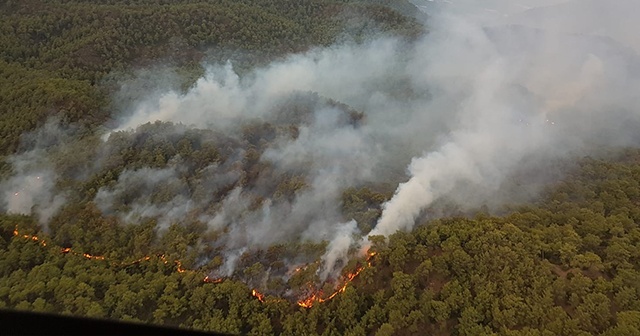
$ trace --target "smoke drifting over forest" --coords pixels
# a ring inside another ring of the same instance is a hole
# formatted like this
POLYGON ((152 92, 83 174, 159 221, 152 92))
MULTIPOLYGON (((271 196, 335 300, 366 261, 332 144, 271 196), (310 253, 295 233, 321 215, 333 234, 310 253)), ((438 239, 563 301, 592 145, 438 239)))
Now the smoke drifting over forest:
POLYGON ((10 157, 9 162, 17 174, 4 181, 0 181, 0 190, 2 190, 2 206, 8 213, 29 214, 34 214, 46 230, 49 219, 66 203, 66 196, 64 192, 56 192, 55 188, 56 174, 51 168, 51 163, 46 159, 46 149, 57 143, 64 143, 68 137, 69 130, 64 130, 58 127, 58 120, 51 119, 40 129, 22 136, 22 147, 20 153, 10 157))
MULTIPOLYGON (((141 125, 158 121, 180 124, 162 131, 165 136, 192 134, 204 143, 224 141, 224 159, 198 167, 176 156, 162 167, 129 167, 120 173, 116 183, 97 189, 93 200, 105 214, 118 216, 126 223, 135 223, 145 217, 157 218, 160 229, 185 220, 197 220, 219 235, 218 244, 224 252, 224 263, 218 275, 232 276, 238 258, 248 248, 265 248, 273 244, 294 241, 328 241, 319 275, 322 281, 335 275, 356 250, 367 250, 367 235, 389 235, 399 230, 410 230, 433 202, 446 198, 465 209, 486 205, 493 209, 508 201, 530 197, 529 190, 504 189, 508 179, 519 170, 569 156, 590 154, 597 147, 638 145, 640 70, 640 58, 629 42, 612 35, 599 36, 590 31, 577 31, 579 17, 565 30, 558 24, 550 31, 524 24, 530 21, 527 10, 486 26, 486 20, 467 20, 488 9, 471 5, 453 13, 437 2, 420 7, 434 10, 426 24, 430 33, 413 42, 389 36, 313 50, 272 63, 241 78, 234 72, 233 63, 208 66, 206 74, 185 93, 172 91, 150 97, 141 92, 139 102, 123 115, 118 128, 104 135, 95 156, 103 158, 124 139, 141 132, 141 125), (392 198, 382 205, 382 213, 371 231, 342 213, 342 194, 346 188, 376 185, 400 182, 392 198), (242 135, 257 124, 259 136, 243 140, 242 135), (237 168, 249 162, 254 170, 242 175, 237 168), (278 184, 285 175, 289 185, 278 184), (251 146, 234 146, 246 140, 251 146)), ((2 184, 4 208, 10 213, 36 213, 44 224, 63 202, 64 188, 55 188, 56 172, 44 164, 33 167, 43 146, 36 145, 11 159, 16 174, 2 184)), ((573 1, 554 12, 554 5, 543 9, 558 14, 571 4, 590 13, 597 1, 573 1)), ((640 1, 606 3, 612 11, 628 10, 640 10, 640 1)), ((598 17, 603 26, 616 27, 616 16, 598 17)), ((507 6, 507 1, 493 1, 493 7, 507 6)), ((100 164, 108 166, 110 160, 102 159, 100 164)))

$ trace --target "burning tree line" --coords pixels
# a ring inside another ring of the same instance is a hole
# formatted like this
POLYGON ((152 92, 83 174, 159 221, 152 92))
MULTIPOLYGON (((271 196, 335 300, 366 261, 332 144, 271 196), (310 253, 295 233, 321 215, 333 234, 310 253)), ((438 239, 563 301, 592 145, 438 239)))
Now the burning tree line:
MULTIPOLYGON (((295 301, 297 305, 304 308, 311 308, 314 304, 328 301, 345 291, 348 286, 364 269, 372 266, 372 261, 377 253, 369 251, 364 264, 359 265, 355 270, 344 275, 338 282, 337 289, 327 296, 324 295, 324 291, 309 283, 309 293, 302 299, 295 301)), ((78 252, 69 247, 60 248, 60 253, 65 254, 69 254, 82 257, 89 260, 98 260, 107 261, 108 259, 104 256, 78 252)), ((44 239, 42 239, 35 235, 25 234, 20 234, 18 227, 16 226, 13 232, 14 237, 19 237, 36 242, 45 247, 49 246, 44 239)), ((134 265, 151 260, 153 256, 145 256, 130 262, 112 262, 112 265, 123 267, 134 265)), ((195 271, 183 268, 182 264, 180 260, 173 260, 177 273, 183 273, 188 272, 195 273, 195 271)), ((263 303, 268 301, 264 294, 254 288, 251 295, 263 303)), ((206 275, 202 281, 206 283, 218 284, 223 282, 225 278, 213 278, 206 275)), ((164 254, 159 254, 155 256, 166 264, 170 263, 164 254)), ((307 267, 298 267, 295 271, 296 273, 301 271, 307 267)))

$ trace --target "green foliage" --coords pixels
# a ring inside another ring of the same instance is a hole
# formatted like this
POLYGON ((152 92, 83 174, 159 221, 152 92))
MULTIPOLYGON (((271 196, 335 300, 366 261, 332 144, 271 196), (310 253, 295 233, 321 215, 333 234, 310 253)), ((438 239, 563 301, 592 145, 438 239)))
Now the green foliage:
POLYGON ((356 38, 362 38, 381 31, 413 37, 421 32, 421 25, 386 6, 325 0, 298 1, 294 0, 264 0, 222 1, 186 0, 175 1, 147 0, 82 1, 42 0, 0 2, 0 114, 0 156, 15 152, 21 134, 40 125, 50 116, 60 116, 64 121, 81 122, 96 129, 110 117, 105 100, 116 84, 108 74, 127 72, 134 68, 160 62, 171 65, 192 81, 201 71, 201 61, 222 62, 233 59, 238 70, 243 71, 290 53, 304 51, 314 46, 332 44, 348 23, 356 38))
MULTIPOLYGON (((540 205, 523 207, 503 217, 480 216, 476 219, 452 218, 438 220, 418 227, 412 233, 398 232, 386 240, 373 237, 373 250, 378 252, 371 268, 366 268, 344 292, 332 300, 306 309, 299 308, 292 302, 269 297, 264 304, 251 296, 251 286, 260 286, 268 268, 274 271, 283 256, 295 253, 313 260, 322 255, 325 246, 293 243, 241 255, 242 281, 228 279, 219 284, 202 283, 203 272, 176 273, 176 266, 153 257, 149 261, 125 266, 126 262, 150 253, 158 253, 188 261, 191 249, 207 236, 196 226, 171 225, 160 237, 154 230, 155 222, 123 227, 105 218, 89 203, 82 207, 66 209, 51 225, 54 236, 50 238, 27 216, 4 216, 0 218, 0 237, 4 241, 0 254, 0 306, 12 308, 134 320, 225 332, 259 335, 275 333, 292 334, 426 334, 493 335, 579 335, 583 334, 632 335, 639 331, 640 265, 638 225, 620 212, 633 213, 640 196, 635 187, 625 189, 623 194, 611 189, 633 179, 640 166, 638 152, 631 152, 620 161, 589 161, 554 189, 540 205), (100 253, 122 260, 122 264, 86 259, 79 255, 59 253, 51 244, 70 246, 81 252, 100 253), (26 234, 38 234, 49 242, 48 247, 12 233, 17 224, 26 234), (599 199, 595 190, 621 196, 605 200, 599 199), (560 191, 564 194, 559 204, 557 196, 560 191), (589 241, 598 236, 598 245, 589 241), (559 206, 566 211, 554 212, 559 206)), ((288 284, 271 284, 266 288, 292 288, 304 291, 309 282, 317 281, 317 264, 311 264, 291 277, 288 284)), ((372 190, 345 190, 345 197, 352 204, 375 206, 384 200, 381 195, 370 204, 360 200, 374 198, 372 190)), ((295 177, 282 180, 280 185, 295 188, 295 177)))
MULTIPOLYGON (((48 233, 42 233, 33 217, 0 214, 0 308, 7 308, 132 320, 239 334, 374 335, 438 334, 475 335, 638 335, 640 329, 640 151, 630 150, 610 160, 586 159, 538 203, 521 207, 502 217, 446 218, 425 223, 411 232, 399 232, 389 237, 370 237, 376 256, 344 292, 329 301, 304 310, 289 301, 268 295, 264 304, 250 295, 253 286, 273 293, 294 289, 293 302, 317 277, 318 263, 312 263, 288 279, 265 279, 269 272, 286 272, 285 260, 319 260, 327 245, 294 242, 246 252, 239 257, 237 277, 216 284, 203 282, 205 273, 223 263, 215 242, 219 233, 209 231, 196 217, 165 225, 159 233, 155 219, 143 219, 136 225, 127 225, 91 203, 100 189, 112 190, 124 172, 149 167, 160 169, 179 159, 187 168, 177 176, 181 186, 152 185, 150 203, 163 204, 182 192, 195 200, 211 200, 210 213, 220 206, 219 202, 233 187, 253 185, 260 177, 268 181, 254 197, 256 206, 264 197, 279 202, 291 201, 307 187, 306 176, 279 172, 259 160, 265 148, 279 136, 297 137, 297 126, 307 115, 304 105, 282 110, 283 124, 273 125, 257 121, 243 128, 236 138, 168 123, 148 123, 134 131, 111 134, 106 152, 95 151, 101 141, 94 131, 111 116, 106 102, 115 85, 107 74, 123 73, 159 60, 179 68, 187 83, 195 78, 207 53, 213 61, 234 58, 244 70, 284 55, 335 41, 345 29, 357 40, 379 31, 415 36, 422 30, 413 19, 402 16, 410 11, 406 1, 254 0, 230 1, 174 0, 44 1, 0 1, 0 155, 8 155, 17 151, 20 135, 39 126, 50 116, 82 125, 79 137, 48 154, 70 195, 69 203, 51 220, 48 233), (234 180, 214 191, 202 186, 210 166, 223 167, 234 180), (75 174, 100 158, 103 168, 80 180, 75 174), (83 258, 82 253, 106 256, 107 260, 83 258), (177 259, 191 272, 178 272, 177 259), (78 253, 60 253, 68 246, 78 253)), ((356 219, 362 232, 369 232, 381 214, 381 205, 390 197, 369 185, 342 191, 342 214, 345 220, 356 219)), ((128 190, 114 198, 115 210, 127 210, 136 190, 128 190)), ((345 123, 358 124, 363 114, 328 100, 345 114, 345 123)), ((5 163, 0 169, 3 176, 8 169, 5 163)))

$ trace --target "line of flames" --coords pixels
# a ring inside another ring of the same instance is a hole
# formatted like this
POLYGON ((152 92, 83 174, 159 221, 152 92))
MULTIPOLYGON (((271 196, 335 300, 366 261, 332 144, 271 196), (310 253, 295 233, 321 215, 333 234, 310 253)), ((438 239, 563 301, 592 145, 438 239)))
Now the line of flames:
MULTIPOLYGON (((65 254, 70 254, 83 257, 83 258, 91 260, 109 260, 104 256, 94 255, 87 253, 82 253, 74 251, 71 247, 60 248, 60 253, 65 254)), ((21 234, 16 226, 13 232, 14 236, 20 236, 26 239, 38 242, 41 246, 46 247, 47 245, 46 241, 35 235, 21 234)), ((142 262, 151 260, 152 256, 146 256, 130 262, 112 262, 112 265, 121 266, 131 266, 142 262)), ((182 267, 182 264, 180 260, 174 260, 173 262, 176 266, 176 271, 180 273, 193 272, 182 267)), ((164 254, 155 255, 166 264, 170 263, 164 254)), ((205 277, 204 282, 208 282, 217 283, 222 281, 222 279, 210 279, 209 277, 205 277)))
MULTIPOLYGON (((345 291, 347 287, 366 267, 370 267, 372 258, 377 254, 374 252, 369 252, 366 261, 366 265, 358 267, 355 271, 346 275, 343 282, 338 289, 328 296, 324 298, 322 290, 317 290, 306 298, 295 302, 301 307, 310 308, 316 303, 320 303, 328 301, 345 291)), ((73 251, 69 246, 60 250, 61 254, 70 254, 83 257, 90 260, 107 260, 107 257, 73 251)), ((41 246, 46 247, 48 243, 35 235, 24 234, 20 235, 17 225, 13 232, 14 236, 20 236, 26 239, 38 242, 41 246)), ((145 256, 134 261, 126 263, 122 262, 112 264, 120 266, 130 266, 141 262, 150 260, 152 256, 145 256)), ((182 273, 188 272, 195 273, 195 271, 184 269, 180 260, 174 260, 177 272, 182 273)), ((252 296, 256 298, 262 303, 266 303, 265 295, 252 288, 252 296)), ((224 278, 211 278, 207 275, 202 282, 217 284, 223 282, 224 278)), ((164 254, 160 254, 156 256, 166 264, 169 263, 164 254)), ((306 268, 306 266, 297 268, 296 272, 306 268)))
POLYGON ((344 276, 342 284, 331 294, 329 296, 323 297, 323 290, 318 290, 313 293, 306 298, 297 302, 300 307, 310 308, 316 303, 320 303, 328 301, 334 298, 339 294, 344 292, 350 283, 366 268, 371 266, 371 262, 373 258, 376 254, 376 252, 368 252, 367 254, 366 265, 358 267, 356 270, 344 276))

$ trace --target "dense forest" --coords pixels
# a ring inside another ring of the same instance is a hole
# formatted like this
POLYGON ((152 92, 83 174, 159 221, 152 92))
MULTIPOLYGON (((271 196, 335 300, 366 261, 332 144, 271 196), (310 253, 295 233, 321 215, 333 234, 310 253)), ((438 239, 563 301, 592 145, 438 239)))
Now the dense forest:
MULTIPOLYGON (((95 206, 88 204, 71 215, 61 214, 58 218, 73 218, 51 236, 43 234, 33 219, 25 216, 3 215, 1 236, 0 303, 3 307, 89 316, 143 321, 237 334, 315 334, 378 335, 426 333, 472 335, 487 334, 524 335, 635 335, 640 329, 640 230, 637 224, 640 214, 640 151, 631 150, 607 160, 585 158, 574 171, 551 188, 539 203, 516 208, 509 215, 494 217, 480 212, 471 218, 448 218, 425 223, 412 232, 392 234, 388 243, 378 239, 371 250, 376 254, 341 295, 306 309, 278 296, 254 297, 250 285, 260 279, 265 269, 278 263, 281 256, 296 251, 314 255, 314 246, 276 245, 265 251, 253 251, 242 256, 244 267, 242 276, 215 283, 204 281, 206 271, 188 271, 189 248, 200 236, 199 229, 175 225, 159 238, 150 225, 120 227, 110 219, 101 219, 95 206), (87 251, 106 254, 107 260, 83 256, 87 251), (61 248, 70 246, 78 253, 62 253, 61 248), (175 263, 173 258, 184 258, 182 264, 175 263)), ((376 204, 385 198, 367 190, 345 191, 345 212, 361 213, 368 201, 376 204)), ((289 288, 303 288, 316 274, 306 270, 289 279, 289 288)), ((355 260, 344 269, 345 275, 366 264, 364 260, 355 260)))
MULTIPOLYGON (((112 99, 120 82, 136 77, 136 70, 161 65, 178 73, 178 87, 185 91, 203 74, 203 63, 232 60, 240 73, 294 53, 344 40, 362 41, 381 32, 410 40, 427 32, 417 19, 415 8, 406 1, 304 0, 220 0, 112 0, 103 2, 52 0, 0 1, 0 180, 11 177, 22 164, 36 166, 22 181, 46 180, 58 194, 41 193, 32 215, 0 213, 0 308, 126 320, 234 334, 339 335, 640 335, 640 150, 611 148, 596 156, 565 159, 566 171, 547 183, 537 201, 505 205, 498 216, 482 208, 450 210, 451 216, 438 219, 421 218, 415 229, 386 237, 374 236, 368 254, 345 261, 338 278, 324 282, 319 275, 320 261, 329 243, 300 239, 239 249, 235 270, 225 271, 225 251, 221 241, 231 228, 212 228, 204 222, 214 222, 238 190, 243 189, 243 211, 257 211, 267 200, 275 209, 288 207, 313 184, 304 169, 287 169, 260 159, 281 139, 297 139, 321 108, 336 112, 332 126, 356 129, 366 123, 366 113, 314 92, 296 92, 273 104, 273 119, 246 122, 233 135, 215 130, 159 121, 112 133, 105 141, 97 131, 115 119, 120 105, 112 99)), ((340 194, 339 220, 355 220, 359 232, 370 233, 399 180, 344 188, 340 194)), ((30 192, 27 186, 14 194, 30 192)), ((451 206, 445 201, 435 207, 451 206)))
POLYGON ((71 122, 80 121, 94 127, 109 119, 108 96, 113 89, 113 75, 119 73, 123 75, 133 68, 156 63, 170 64, 183 73, 186 87, 203 72, 201 62, 234 59, 237 67, 248 68, 290 53, 302 51, 314 46, 328 45, 348 33, 349 38, 360 38, 382 31, 414 36, 423 30, 415 21, 382 4, 353 1, 194 1, 163 1, 147 0, 125 1, 104 1, 98 5, 90 1, 35 1, 0 1, 0 63, 1 111, 7 111, 0 116, 0 155, 7 155, 17 149, 20 134, 42 124, 46 117, 56 114, 71 122))

